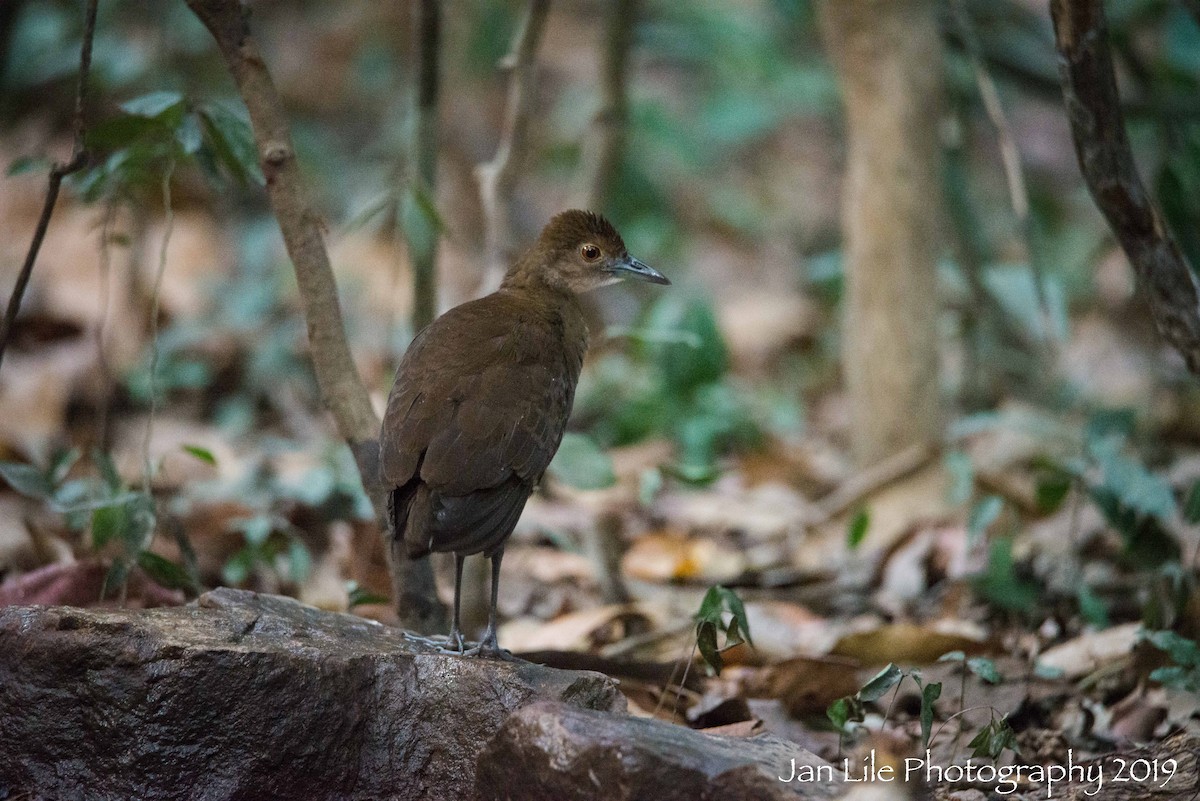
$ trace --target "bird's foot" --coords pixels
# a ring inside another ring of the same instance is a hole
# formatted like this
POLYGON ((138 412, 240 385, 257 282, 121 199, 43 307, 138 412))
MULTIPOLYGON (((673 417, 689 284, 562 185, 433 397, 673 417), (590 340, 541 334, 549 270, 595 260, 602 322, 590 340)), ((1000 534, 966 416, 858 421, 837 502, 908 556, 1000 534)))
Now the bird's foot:
POLYGON ((485 633, 484 639, 476 645, 466 650, 463 654, 465 656, 478 656, 478 657, 499 659, 505 661, 514 661, 514 657, 511 651, 499 647, 494 630, 485 633))
POLYGON ((465 642, 461 634, 453 631, 450 635, 436 635, 424 636, 405 631, 402 636, 407 640, 431 648, 440 654, 462 656, 465 652, 465 642))

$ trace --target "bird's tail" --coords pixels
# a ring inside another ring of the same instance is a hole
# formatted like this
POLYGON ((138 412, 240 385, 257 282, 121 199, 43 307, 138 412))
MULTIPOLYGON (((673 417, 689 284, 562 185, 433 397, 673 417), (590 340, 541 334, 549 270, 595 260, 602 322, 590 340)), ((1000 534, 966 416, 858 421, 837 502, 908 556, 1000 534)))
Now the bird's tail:
POLYGON ((423 482, 415 479, 406 485, 395 489, 389 494, 389 514, 392 538, 398 544, 402 539, 408 557, 412 559, 423 557, 430 552, 432 543, 431 518, 431 501, 429 489, 423 482))

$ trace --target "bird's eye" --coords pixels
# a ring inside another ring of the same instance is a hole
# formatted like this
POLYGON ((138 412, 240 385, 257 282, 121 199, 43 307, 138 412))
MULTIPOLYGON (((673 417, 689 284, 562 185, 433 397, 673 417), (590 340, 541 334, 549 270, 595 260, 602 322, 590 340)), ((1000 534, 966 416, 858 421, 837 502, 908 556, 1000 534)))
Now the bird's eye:
POLYGON ((580 254, 586 261, 591 262, 597 261, 601 255, 601 249, 594 244, 588 243, 580 246, 580 254))

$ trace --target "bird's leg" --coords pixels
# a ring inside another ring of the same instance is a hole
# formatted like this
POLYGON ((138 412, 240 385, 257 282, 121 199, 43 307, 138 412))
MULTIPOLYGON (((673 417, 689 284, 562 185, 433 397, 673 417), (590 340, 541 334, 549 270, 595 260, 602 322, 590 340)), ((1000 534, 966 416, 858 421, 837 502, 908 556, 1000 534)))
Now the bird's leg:
POLYGON ((461 587, 465 555, 455 553, 455 582, 453 608, 453 619, 452 626, 449 636, 449 650, 460 655, 464 653, 464 642, 460 628, 460 613, 461 587))
POLYGON ((497 639, 497 613, 498 587, 503 549, 499 549, 491 558, 491 592, 488 624, 483 638, 477 646, 466 652, 471 655, 492 656, 507 660, 511 660, 513 658, 511 653, 499 647, 497 639))
POLYGON ((453 621, 449 636, 437 635, 425 637, 406 632, 403 634, 408 639, 436 649, 440 653, 450 655, 464 655, 465 643, 460 628, 460 612, 461 586, 465 556, 455 553, 455 579, 453 621))

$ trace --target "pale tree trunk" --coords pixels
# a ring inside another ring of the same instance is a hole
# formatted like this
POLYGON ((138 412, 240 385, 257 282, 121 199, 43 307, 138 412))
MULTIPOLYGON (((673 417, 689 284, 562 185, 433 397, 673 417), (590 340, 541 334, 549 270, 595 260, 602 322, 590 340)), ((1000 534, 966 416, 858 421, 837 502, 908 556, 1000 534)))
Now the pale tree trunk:
POLYGON ((936 262, 940 252, 940 148, 938 138, 942 65, 935 0, 825 0, 821 7, 824 39, 842 88, 847 124, 848 148, 843 197, 845 292, 843 363, 851 407, 853 453, 859 464, 871 464, 908 447, 932 444, 938 438, 940 423, 937 342, 936 262))

